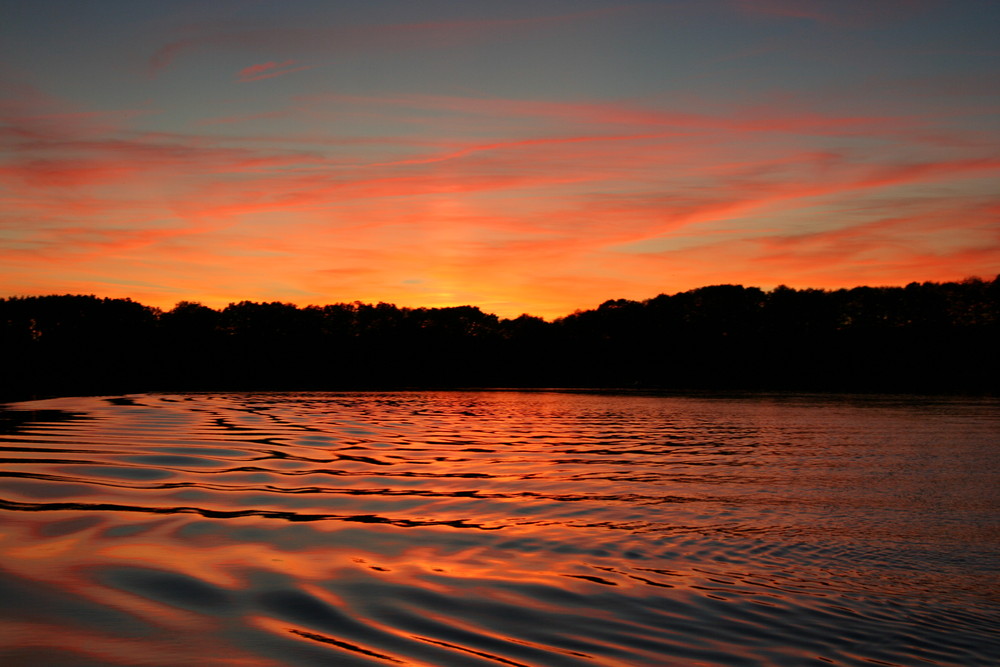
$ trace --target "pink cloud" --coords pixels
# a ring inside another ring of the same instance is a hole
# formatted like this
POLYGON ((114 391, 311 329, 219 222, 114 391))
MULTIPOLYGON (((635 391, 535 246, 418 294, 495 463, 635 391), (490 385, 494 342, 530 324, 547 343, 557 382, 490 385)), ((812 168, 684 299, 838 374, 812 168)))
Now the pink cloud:
POLYGON ((101 136, 127 128, 134 119, 159 113, 158 109, 146 108, 102 110, 83 110, 66 100, 45 94, 32 85, 0 77, 0 141, 5 142, 29 141, 33 139, 51 139, 59 137, 78 139, 90 136, 101 136))
POLYGON ((199 126, 222 125, 236 124, 258 120, 269 120, 288 117, 292 112, 285 110, 279 110, 277 111, 265 112, 250 114, 245 114, 212 118, 202 120, 197 122, 199 126))
POLYGON ((290 66, 291 65, 296 63, 298 61, 292 60, 288 60, 282 63, 269 62, 261 64, 252 65, 242 69, 239 73, 240 78, 252 77, 267 71, 290 66))
MULTIPOLYGON (((582 126, 597 125, 654 128, 693 132, 770 132, 807 133, 832 136, 900 132, 919 125, 919 119, 897 116, 840 116, 776 105, 737 109, 724 116, 667 110, 624 102, 554 102, 546 100, 462 97, 458 96, 416 94, 374 97, 325 94, 296 98, 299 102, 317 105, 324 104, 361 110, 376 110, 381 114, 392 114, 405 119, 408 110, 431 110, 462 117, 492 118, 507 124, 520 120, 548 119, 564 128, 568 121, 582 126)), ((429 122, 454 126, 454 117, 442 116, 431 118, 429 122)))
POLYGON ((312 68, 314 66, 294 66, 299 61, 293 60, 287 60, 280 63, 270 62, 248 66, 238 73, 238 82, 247 82, 276 77, 290 73, 304 70, 312 68))

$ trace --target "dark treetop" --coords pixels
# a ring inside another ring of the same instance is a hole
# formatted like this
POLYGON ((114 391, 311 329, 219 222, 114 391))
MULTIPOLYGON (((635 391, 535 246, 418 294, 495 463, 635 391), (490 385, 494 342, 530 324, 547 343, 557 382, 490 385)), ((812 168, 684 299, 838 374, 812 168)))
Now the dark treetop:
POLYGON ((832 291, 779 287, 769 292, 737 285, 716 285, 642 301, 613 300, 550 322, 528 315, 505 320, 472 306, 441 308, 400 308, 390 304, 343 303, 300 308, 291 304, 242 302, 217 310, 185 301, 166 312, 128 300, 75 295, 0 298, 0 341, 4 361, 0 373, 0 401, 53 395, 193 390, 320 390, 419 387, 628 387, 680 390, 765 390, 946 392, 955 391, 996 392, 1000 387, 1000 276, 991 282, 971 278, 959 283, 912 283, 904 287, 862 287, 832 291))

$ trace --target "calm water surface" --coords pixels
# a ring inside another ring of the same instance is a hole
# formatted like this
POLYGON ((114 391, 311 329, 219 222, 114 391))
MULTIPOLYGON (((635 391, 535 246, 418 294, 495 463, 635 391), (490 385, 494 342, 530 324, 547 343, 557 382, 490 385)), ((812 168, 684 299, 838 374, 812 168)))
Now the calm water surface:
POLYGON ((146 395, 57 399, 8 405, 0 414, 0 665, 190 665, 639 666, 650 665, 1000 665, 1000 526, 1000 402, 993 399, 774 396, 697 398, 557 392, 402 392, 398 393, 146 395))

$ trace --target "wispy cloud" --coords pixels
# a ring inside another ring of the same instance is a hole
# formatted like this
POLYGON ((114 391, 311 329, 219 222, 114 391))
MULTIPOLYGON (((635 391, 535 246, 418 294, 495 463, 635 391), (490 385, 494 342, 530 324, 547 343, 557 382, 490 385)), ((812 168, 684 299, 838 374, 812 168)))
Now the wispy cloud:
MULTIPOLYGON (((612 297, 642 298, 699 283, 797 281, 825 287, 856 274, 858 282, 926 280, 951 272, 988 273, 996 262, 995 245, 996 201, 970 209, 967 198, 940 196, 931 210, 919 211, 928 191, 967 187, 1000 173, 1000 162, 986 148, 928 147, 909 136, 923 130, 923 118, 837 115, 772 105, 708 116, 628 103, 397 95, 383 97, 313 96, 274 114, 312 113, 328 106, 360 113, 374 106, 384 111, 392 129, 415 113, 428 122, 419 136, 370 135, 365 137, 142 133, 131 129, 127 117, 40 105, 7 116, 10 132, 0 136, 6 154, 0 162, 0 265, 16 268, 1 277, 10 290, 37 280, 39 267, 59 266, 65 280, 99 281, 118 274, 171 283, 162 300, 175 299, 177 285, 214 285, 213 295, 195 290, 208 303, 260 295, 315 294, 318 300, 395 300, 404 305, 445 305, 463 302, 553 316, 612 297), (799 232, 789 220, 842 210, 845 201, 859 203, 847 220, 824 231, 799 232), (453 135, 457 120, 475 126, 479 139, 453 135), (910 274, 921 260, 938 273, 910 274), (880 202, 888 197, 899 212, 890 214, 880 202), (54 113, 60 122, 39 121, 54 113)), ((296 66, 283 61, 248 68, 250 77, 296 66)), ((212 121, 238 126, 248 115, 212 121)))
POLYGON ((249 66, 243 69, 238 74, 236 79, 240 82, 248 82, 277 77, 294 72, 310 69, 315 66, 309 65, 298 65, 298 61, 291 59, 280 63, 274 62, 268 62, 249 66))
POLYGON ((564 128, 567 122, 580 126, 598 126, 613 127, 620 132, 622 127, 699 132, 777 132, 851 136, 905 131, 921 124, 921 119, 902 115, 836 115, 808 109, 793 108, 786 103, 733 108, 724 113, 698 113, 641 105, 627 100, 602 102, 499 98, 418 94, 375 96, 321 94, 298 96, 297 102, 369 111, 404 119, 418 111, 432 111, 440 113, 423 121, 454 125, 462 118, 491 119, 508 125, 517 120, 547 121, 564 128))
POLYGON ((288 117, 293 112, 289 110, 277 110, 275 111, 263 112, 247 114, 241 114, 202 119, 195 124, 199 126, 222 125, 238 124, 252 121, 267 120, 271 120, 288 117))
POLYGON ((453 48, 468 44, 501 39, 529 30, 556 26, 579 21, 593 20, 634 10, 634 6, 626 5, 564 14, 507 19, 442 20, 421 22, 300 27, 250 25, 243 26, 208 24, 185 27, 186 36, 169 42, 158 48, 149 58, 148 69, 150 75, 155 76, 174 62, 181 53, 203 50, 217 50, 258 52, 262 50, 327 55, 376 51, 396 51, 453 48))

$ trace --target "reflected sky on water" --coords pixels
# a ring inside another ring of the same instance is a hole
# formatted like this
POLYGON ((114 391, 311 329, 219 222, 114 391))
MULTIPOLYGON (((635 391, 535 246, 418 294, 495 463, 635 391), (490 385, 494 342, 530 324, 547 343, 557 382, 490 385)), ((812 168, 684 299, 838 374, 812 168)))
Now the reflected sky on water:
POLYGON ((993 665, 1000 660, 997 547, 1000 491, 1000 402, 994 399, 782 395, 678 397, 624 392, 444 392, 147 395, 55 399, 9 405, 0 415, 0 611, 0 662, 29 665, 709 665, 993 665))

